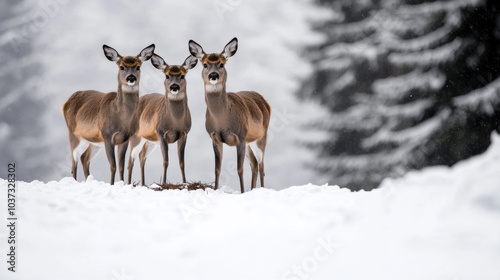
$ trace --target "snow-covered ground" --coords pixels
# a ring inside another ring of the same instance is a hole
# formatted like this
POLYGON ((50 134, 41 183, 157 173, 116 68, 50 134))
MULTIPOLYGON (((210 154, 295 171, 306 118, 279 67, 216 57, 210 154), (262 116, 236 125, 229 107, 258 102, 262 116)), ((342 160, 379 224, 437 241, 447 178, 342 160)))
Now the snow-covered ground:
MULTIPOLYGON (((409 174, 401 179, 384 181, 380 188, 370 192, 353 192, 330 185, 318 186, 312 185, 294 186, 278 191, 271 188, 253 190, 242 195, 237 193, 237 184, 217 191, 170 191, 156 192, 148 188, 118 184, 114 186, 92 179, 82 183, 69 178, 46 183, 37 181, 29 183, 19 182, 17 188, 17 273, 7 271, 7 226, 0 226, 0 279, 103 279, 107 280, 144 279, 260 279, 468 279, 500 279, 500 136, 492 135, 493 143, 486 153, 458 164, 452 168, 436 167, 409 174)), ((7 224, 6 203, 7 181, 1 179, 0 219, 7 224)))

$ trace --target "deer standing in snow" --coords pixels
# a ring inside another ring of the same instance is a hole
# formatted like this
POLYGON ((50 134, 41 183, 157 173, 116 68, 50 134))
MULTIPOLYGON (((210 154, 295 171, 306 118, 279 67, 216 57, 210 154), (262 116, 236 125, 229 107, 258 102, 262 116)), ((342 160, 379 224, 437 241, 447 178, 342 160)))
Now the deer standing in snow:
POLYGON ((66 102, 63 106, 63 112, 68 129, 72 160, 72 174, 76 181, 77 173, 78 157, 81 161, 86 179, 89 174, 90 161, 104 145, 110 166, 111 174, 110 184, 114 184, 116 170, 115 145, 118 145, 119 171, 121 180, 123 181, 125 156, 129 138, 136 133, 138 122, 136 113, 139 102, 140 67, 143 61, 150 59, 155 47, 153 43, 141 51, 139 55, 122 57, 116 50, 103 44, 104 55, 111 61, 115 62, 118 66, 118 88, 117 92, 104 93, 92 90, 80 91, 75 92, 66 102))
POLYGON ((168 164, 168 144, 177 142, 179 162, 183 183, 186 183, 184 167, 184 152, 188 133, 191 127, 191 117, 187 101, 185 76, 189 70, 196 66, 198 60, 192 56, 187 57, 182 65, 168 65, 160 56, 153 54, 151 61, 154 67, 162 71, 165 75, 165 94, 154 93, 143 96, 139 99, 138 118, 139 116, 139 127, 136 133, 131 139, 131 149, 128 166, 128 183, 130 184, 135 157, 139 154, 141 175, 141 184, 145 185, 144 165, 147 157, 159 142, 161 147, 163 158, 163 176, 162 183, 166 185, 166 179, 168 164))
POLYGON ((271 107, 259 93, 252 91, 226 92, 226 85, 227 73, 225 67, 228 58, 236 54, 238 43, 237 38, 233 38, 224 48, 221 53, 206 54, 201 46, 192 40, 189 41, 189 49, 191 54, 200 60, 203 66, 202 74, 205 90, 205 100, 207 105, 206 118, 206 129, 212 139, 215 156, 215 190, 219 185, 223 148, 221 144, 225 143, 230 146, 236 146, 237 152, 237 170, 240 182, 241 193, 244 193, 243 167, 245 150, 250 161, 252 172, 252 190, 256 187, 257 174, 260 174, 261 187, 264 187, 264 165, 263 160, 267 139, 267 133, 271 111, 271 107))

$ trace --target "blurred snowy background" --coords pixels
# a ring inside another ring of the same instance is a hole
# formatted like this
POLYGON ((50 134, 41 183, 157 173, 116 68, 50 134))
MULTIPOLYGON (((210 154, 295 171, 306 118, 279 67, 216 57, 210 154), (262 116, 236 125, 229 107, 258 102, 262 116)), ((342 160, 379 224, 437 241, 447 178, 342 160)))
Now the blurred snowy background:
MULTIPOLYGON (((70 155, 66 128, 61 111, 62 104, 76 90, 93 89, 107 92, 116 90, 117 67, 103 56, 101 45, 108 44, 124 55, 135 55, 148 44, 156 43, 156 52, 170 64, 180 64, 189 55, 187 43, 190 38, 201 44, 207 52, 219 52, 232 37, 239 37, 239 52, 228 62, 228 91, 253 90, 260 92, 273 107, 269 142, 265 159, 267 186, 276 189, 308 183, 321 184, 327 182, 354 189, 371 189, 387 176, 398 177, 412 169, 419 169, 429 165, 452 165, 460 160, 482 152, 490 145, 490 132, 499 128, 500 26, 498 1, 462 0, 453 1, 365 0, 341 0, 247 1, 241 0, 179 1, 109 1, 26 0, 0 2, 0 86, 0 166, 16 161, 20 180, 57 180, 70 175, 70 155)), ((186 149, 186 174, 189 180, 213 181, 214 158, 210 140, 204 128, 205 103, 199 65, 187 75, 189 104, 193 122, 186 149)), ((153 92, 163 93, 163 75, 148 62, 142 68, 141 95, 153 92)), ((221 184, 237 185, 235 150, 225 147, 221 184)), ((161 175, 161 156, 159 149, 148 158, 146 178, 148 183, 159 182, 161 175)), ((109 167, 104 151, 91 164, 91 172, 97 180, 109 181, 109 167)), ((170 149, 169 182, 180 182, 180 176, 175 149, 170 149)), ((247 163, 245 174, 248 188, 249 168, 247 163)), ((139 181, 138 168, 135 168, 134 181, 139 181)), ((79 181, 84 178, 79 165, 79 181)))
MULTIPOLYGON (((237 36, 240 42, 238 52, 228 63, 228 91, 255 90, 264 95, 274 109, 269 131, 269 142, 266 157, 266 179, 269 187, 280 188, 299 183, 318 182, 313 170, 304 167, 314 160, 312 153, 297 144, 313 134, 301 136, 302 125, 322 115, 319 106, 297 100, 295 94, 302 79, 311 74, 312 68, 300 54, 300 50, 310 43, 319 42, 320 37, 311 30, 310 22, 319 15, 328 15, 306 1, 295 1, 284 5, 275 1, 142 1, 57 1, 53 0, 2 2, 2 67, 1 82, 2 86, 0 134, 2 166, 11 161, 18 162, 19 180, 57 180, 70 175, 70 155, 66 126, 61 111, 62 104, 77 90, 93 89, 105 92, 116 91, 117 66, 105 59, 101 45, 107 44, 117 49, 121 55, 137 55, 142 48, 152 43, 156 44, 156 52, 170 64, 181 64, 188 55, 188 39, 194 39, 208 52, 220 52, 230 39, 237 36)), ((214 181, 214 157, 211 141, 205 129, 205 104, 200 65, 187 74, 188 99, 193 121, 186 148, 186 173, 188 180, 214 181)), ((148 62, 142 68, 140 95, 155 92, 164 93, 163 75, 148 62)), ((235 149, 225 148, 221 184, 238 184, 235 149)), ((147 183, 160 182, 162 168, 160 148, 148 158, 146 176, 147 183)), ((96 179, 109 182, 109 166, 105 153, 101 152, 91 164, 91 172, 96 179)), ((181 182, 176 149, 171 147, 168 181, 181 182)), ((134 180, 139 181, 139 169, 135 167, 134 180)), ((83 179, 80 163, 78 170, 79 181, 83 179)), ((247 179, 250 170, 247 164, 247 179)))

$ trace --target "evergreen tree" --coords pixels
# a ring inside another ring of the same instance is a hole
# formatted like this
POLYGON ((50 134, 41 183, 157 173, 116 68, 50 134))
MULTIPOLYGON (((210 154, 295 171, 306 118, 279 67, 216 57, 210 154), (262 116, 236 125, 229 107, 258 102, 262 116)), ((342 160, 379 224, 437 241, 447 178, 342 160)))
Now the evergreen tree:
POLYGON ((319 126, 329 131, 329 140, 313 146, 319 150, 320 158, 315 168, 331 175, 332 182, 355 190, 375 188, 385 177, 398 177, 410 170, 435 165, 452 165, 461 160, 482 152, 489 146, 491 131, 499 130, 500 112, 500 10, 500 2, 496 0, 440 0, 436 1, 414 0, 382 0, 376 1, 325 0, 316 2, 334 11, 331 21, 317 28, 325 35, 326 41, 320 45, 311 48, 310 57, 315 67, 313 75, 305 82, 299 95, 316 99, 329 108, 331 115, 330 119, 319 122, 319 126))
POLYGON ((17 163, 17 179, 27 181, 35 179, 44 179, 51 165, 47 164, 45 156, 49 151, 44 143, 43 115, 45 106, 40 98, 37 90, 38 84, 37 76, 40 70, 40 66, 33 54, 32 48, 35 25, 29 21, 32 4, 25 1, 1 1, 0 6, 0 59, 2 63, 0 67, 0 84, 2 88, 0 95, 0 167, 6 170, 8 163, 17 163))

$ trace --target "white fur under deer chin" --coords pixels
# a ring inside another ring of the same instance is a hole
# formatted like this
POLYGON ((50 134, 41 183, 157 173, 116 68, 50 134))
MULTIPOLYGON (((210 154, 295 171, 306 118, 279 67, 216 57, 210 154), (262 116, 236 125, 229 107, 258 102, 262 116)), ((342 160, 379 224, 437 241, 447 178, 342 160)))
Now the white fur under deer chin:
POLYGON ((121 85, 123 93, 124 92, 138 92, 139 90, 139 86, 138 84, 134 82, 133 85, 123 85, 123 84, 121 85))
POLYGON ((171 92, 168 93, 168 98, 171 100, 182 100, 185 96, 185 92, 180 92, 178 91, 175 93, 171 91, 171 92))
POLYGON ((223 88, 222 84, 218 83, 219 84, 205 84, 205 88, 206 92, 219 92, 223 90, 223 88))

